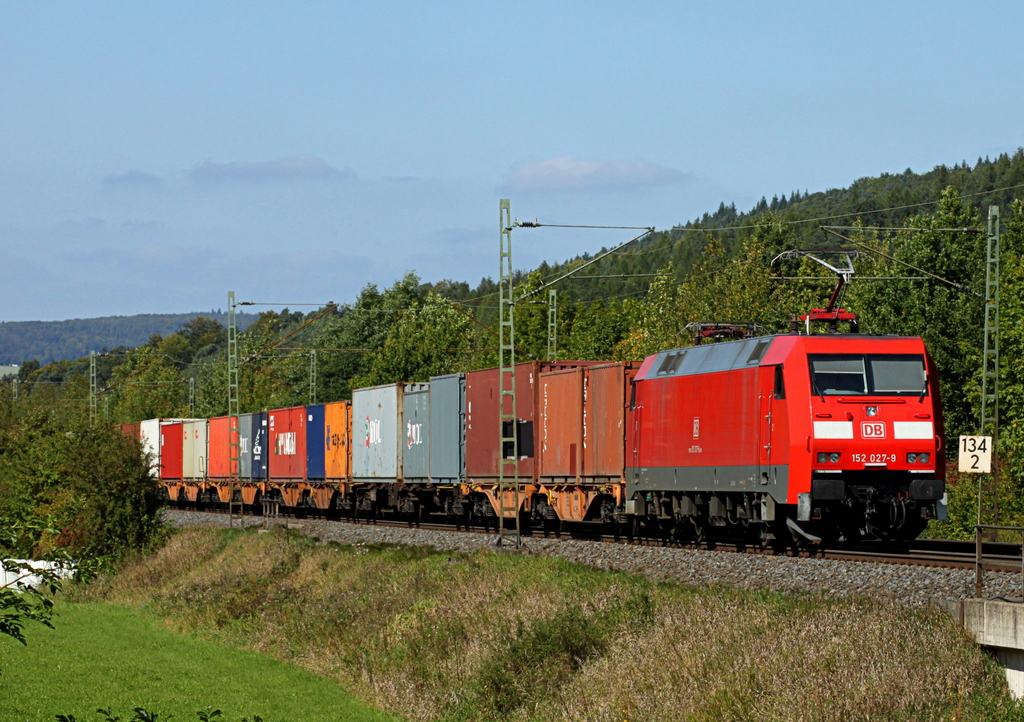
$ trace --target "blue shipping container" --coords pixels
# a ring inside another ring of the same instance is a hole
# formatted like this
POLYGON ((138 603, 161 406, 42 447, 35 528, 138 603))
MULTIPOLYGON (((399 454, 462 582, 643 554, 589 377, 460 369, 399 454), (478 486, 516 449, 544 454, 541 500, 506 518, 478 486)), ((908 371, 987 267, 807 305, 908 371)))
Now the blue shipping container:
POLYGON ((267 418, 265 412, 259 412, 239 415, 240 477, 244 479, 265 479, 267 475, 266 449, 267 445, 267 418))
POLYGON ((325 451, 327 444, 325 424, 324 404, 306 406, 306 413, 307 417, 306 428, 307 479, 322 479, 326 478, 325 459, 325 451))

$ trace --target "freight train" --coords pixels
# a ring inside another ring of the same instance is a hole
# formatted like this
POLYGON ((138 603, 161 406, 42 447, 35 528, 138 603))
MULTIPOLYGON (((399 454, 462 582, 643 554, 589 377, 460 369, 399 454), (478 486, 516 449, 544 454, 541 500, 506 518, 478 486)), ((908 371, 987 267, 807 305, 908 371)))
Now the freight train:
MULTIPOLYGON (((684 542, 735 536, 757 544, 916 538, 930 518, 945 518, 943 429, 936 370, 920 337, 789 333, 666 350, 637 362, 532 362, 515 365, 515 436, 518 455, 520 519, 548 527, 570 522, 596 523, 628 534, 656 532, 684 542)), ((462 523, 498 523, 498 517, 515 515, 512 492, 499 499, 499 465, 512 454, 511 424, 502 429, 498 368, 430 378, 429 383, 401 383, 354 390, 352 400, 244 414, 237 418, 238 442, 232 452, 230 416, 207 419, 150 419, 124 428, 140 437, 170 502, 213 505, 236 501, 373 518, 382 513, 400 514, 413 521, 441 514, 462 523)))

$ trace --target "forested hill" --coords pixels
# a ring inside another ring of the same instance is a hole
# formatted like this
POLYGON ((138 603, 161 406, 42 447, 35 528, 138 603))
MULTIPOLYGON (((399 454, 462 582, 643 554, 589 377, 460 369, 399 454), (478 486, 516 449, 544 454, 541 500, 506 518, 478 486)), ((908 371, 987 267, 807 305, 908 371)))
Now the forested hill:
MULTIPOLYGON (((178 331, 189 320, 201 315, 227 325, 227 314, 212 311, 180 314, 147 314, 45 322, 38 321, 22 322, 0 322, 0 364, 20 364, 29 360, 37 360, 43 363, 77 358, 88 355, 90 351, 99 351, 121 347, 137 347, 147 343, 154 334, 168 335, 178 331)), ((237 319, 239 328, 244 329, 258 317, 254 314, 239 313, 237 319)))
MULTIPOLYGON (((1019 149, 1013 154, 1003 154, 994 159, 978 159, 974 166, 964 162, 951 166, 940 165, 925 173, 915 173, 908 169, 901 173, 860 178, 845 188, 813 192, 797 190, 762 199, 749 211, 740 211, 733 205, 720 204, 718 209, 692 221, 682 222, 675 228, 659 232, 595 264, 580 275, 653 274, 670 266, 678 278, 688 275, 712 235, 720 240, 729 252, 735 252, 752 232, 758 221, 770 214, 777 220, 793 225, 800 247, 836 246, 835 240, 827 241, 819 225, 851 225, 859 219, 865 226, 900 227, 913 216, 933 214, 943 189, 953 186, 968 205, 980 210, 983 219, 988 205, 999 205, 1007 212, 1013 199, 1019 198, 1024 187, 1024 149, 1019 149)), ((649 275, 630 278, 568 281, 559 285, 559 296, 567 301, 585 301, 642 295, 653 279, 649 275)), ((537 269, 541 278, 552 278, 591 258, 585 255, 559 263, 544 263, 537 269)), ((488 279, 470 293, 470 299, 493 294, 496 286, 488 279)), ((526 272, 517 274, 521 280, 526 272)))
MULTIPOLYGON (((858 221, 870 226, 903 226, 912 216, 933 214, 943 189, 953 186, 968 205, 983 211, 991 203, 1009 210, 1010 202, 1024 191, 1024 148, 1013 153, 979 160, 974 164, 939 165, 924 173, 905 172, 860 178, 845 188, 811 192, 798 190, 763 199, 747 212, 723 203, 714 211, 655 234, 593 265, 577 277, 558 285, 560 302, 567 303, 637 297, 645 294, 656 273, 669 269, 680 280, 689 274, 712 236, 720 240, 727 251, 734 254, 767 215, 790 226, 795 245, 806 248, 829 244, 819 226, 825 224, 848 225, 858 221), (589 279, 592 275, 631 277, 589 279)), ((167 335, 180 329, 184 322, 199 314, 226 324, 226 314, 211 313, 144 315, 49 322, 0 323, 0 364, 73 359, 104 348, 135 347, 147 343, 153 334, 167 335)), ((487 325, 494 321, 496 286, 489 277, 474 288, 464 281, 447 281, 424 285, 443 297, 476 301, 476 317, 487 325)), ((562 262, 541 264, 533 274, 535 281, 552 278, 592 258, 588 254, 562 262)), ((255 319, 254 315, 239 314, 239 326, 244 328, 255 319)), ((522 283, 531 270, 517 271, 517 283, 522 283)))

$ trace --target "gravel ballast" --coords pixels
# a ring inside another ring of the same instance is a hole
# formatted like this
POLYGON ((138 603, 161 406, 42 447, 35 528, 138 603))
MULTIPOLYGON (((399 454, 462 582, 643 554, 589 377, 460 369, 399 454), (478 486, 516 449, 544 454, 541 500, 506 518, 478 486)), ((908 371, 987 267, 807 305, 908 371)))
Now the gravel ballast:
MULTIPOLYGON (((592 567, 621 570, 657 579, 672 580, 696 586, 723 585, 786 592, 807 592, 835 596, 866 596, 889 599, 916 606, 926 605, 931 598, 958 600, 974 596, 974 571, 907 565, 792 557, 608 543, 568 539, 524 538, 523 553, 559 557, 592 567)), ((441 551, 470 553, 495 549, 496 535, 351 523, 314 519, 278 521, 312 537, 344 544, 395 544, 433 547, 441 551)), ((225 514, 166 509, 165 518, 177 527, 228 527, 230 518, 225 514)), ((990 572, 985 575, 985 592, 988 597, 1020 595, 1020 574, 990 572)), ((245 517, 245 524, 262 526, 262 517, 245 517)))

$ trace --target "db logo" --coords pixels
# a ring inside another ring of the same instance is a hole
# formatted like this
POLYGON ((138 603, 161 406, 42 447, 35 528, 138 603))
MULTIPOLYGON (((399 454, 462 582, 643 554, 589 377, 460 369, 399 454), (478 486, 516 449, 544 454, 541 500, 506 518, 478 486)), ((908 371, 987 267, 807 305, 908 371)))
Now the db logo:
POLYGON ((866 439, 871 438, 886 438, 886 433, 885 424, 882 422, 862 422, 862 437, 866 439))

